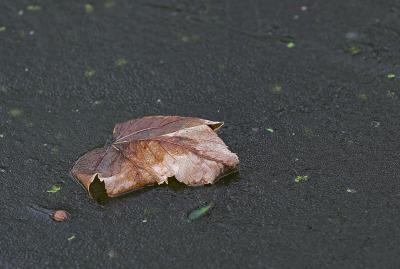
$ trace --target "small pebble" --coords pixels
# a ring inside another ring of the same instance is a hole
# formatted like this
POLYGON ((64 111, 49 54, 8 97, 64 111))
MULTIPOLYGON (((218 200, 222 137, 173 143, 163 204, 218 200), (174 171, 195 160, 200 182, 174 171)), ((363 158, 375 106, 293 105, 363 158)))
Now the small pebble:
POLYGON ((69 215, 65 210, 58 210, 54 211, 51 215, 51 218, 56 221, 61 222, 62 222, 68 219, 69 215))
POLYGON ((307 9, 307 6, 302 6, 301 9, 301 11, 307 11, 308 7, 307 9))

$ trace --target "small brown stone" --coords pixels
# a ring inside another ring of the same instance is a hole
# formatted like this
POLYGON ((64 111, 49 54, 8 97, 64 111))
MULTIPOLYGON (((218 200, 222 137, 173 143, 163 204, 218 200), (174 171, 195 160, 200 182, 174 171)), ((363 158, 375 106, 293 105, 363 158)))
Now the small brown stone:
POLYGON ((63 210, 56 210, 51 214, 51 218, 56 221, 61 222, 66 221, 69 217, 69 213, 67 211, 63 210))

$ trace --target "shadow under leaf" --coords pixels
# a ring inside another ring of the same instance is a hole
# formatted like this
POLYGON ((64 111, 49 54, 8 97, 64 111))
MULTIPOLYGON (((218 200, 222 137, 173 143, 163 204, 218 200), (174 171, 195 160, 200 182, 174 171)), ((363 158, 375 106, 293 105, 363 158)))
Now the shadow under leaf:
MULTIPOLYGON (((168 184, 155 185, 151 185, 126 193, 112 199, 126 198, 127 197, 138 196, 146 192, 155 188, 167 188, 175 192, 179 192, 192 187, 178 181, 175 177, 168 178, 168 184)), ((92 198, 98 203, 102 205, 106 204, 110 199, 110 198, 107 194, 105 187, 105 183, 96 176, 96 177, 89 187, 89 192, 92 198)), ((239 172, 238 170, 234 170, 222 176, 217 180, 215 184, 209 184, 202 187, 211 187, 215 186, 218 187, 223 186, 227 186, 240 180, 239 172)))

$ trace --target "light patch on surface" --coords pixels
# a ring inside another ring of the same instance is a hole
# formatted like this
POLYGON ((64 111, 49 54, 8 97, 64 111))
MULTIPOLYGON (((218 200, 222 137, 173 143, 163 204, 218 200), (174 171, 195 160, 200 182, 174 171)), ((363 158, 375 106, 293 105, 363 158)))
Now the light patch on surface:
POLYGON ((180 40, 184 43, 195 43, 199 41, 200 41, 200 37, 197 35, 182 35, 181 37, 180 35, 180 40))
POLYGON ((94 10, 94 9, 93 5, 89 4, 85 4, 84 9, 85 7, 85 12, 88 13, 88 14, 93 12, 94 10))
POLYGON ((272 92, 275 93, 281 93, 282 91, 282 86, 278 84, 274 84, 271 89, 272 92))
POLYGON ((347 32, 345 35, 346 39, 351 40, 355 40, 359 38, 359 34, 356 32, 347 32))
POLYGON ((71 241, 77 238, 76 237, 75 235, 70 235, 67 239, 69 241, 71 241))
POLYGON ((361 94, 358 94, 358 98, 363 101, 367 101, 368 99, 368 98, 367 94, 363 93, 359 93, 361 94))
POLYGON ((295 43, 293 42, 288 42, 286 46, 288 47, 286 48, 294 48, 295 47, 295 43))
POLYGON ((371 124, 371 126, 376 128, 380 126, 380 122, 376 121, 372 121, 371 124))
POLYGON ((127 64, 129 62, 124 58, 121 57, 117 59, 115 63, 117 66, 123 66, 127 64))
POLYGON ((40 5, 30 4, 26 6, 26 10, 31 12, 38 11, 42 10, 42 7, 40 5))
POLYGON ((396 78, 396 74, 391 72, 392 73, 389 73, 387 74, 387 78, 392 80, 396 78))
POLYGON ((18 118, 19 117, 23 114, 23 110, 18 108, 13 108, 9 110, 9 115, 14 118, 18 118))
POLYGON ((96 73, 97 72, 93 69, 89 69, 87 70, 86 70, 84 74, 86 78, 88 78, 93 77, 96 73))
POLYGON ((348 188, 347 187, 346 192, 350 193, 354 193, 358 192, 354 189, 348 188))
POLYGON ((299 183, 304 182, 309 180, 309 176, 307 175, 299 175, 295 177, 295 183, 299 183))
POLYGON ((107 8, 111 8, 115 6, 116 5, 115 1, 111 0, 106 0, 104 4, 104 7, 107 8))
POLYGON ((354 45, 349 47, 345 50, 350 54, 353 55, 357 55, 361 53, 362 51, 361 47, 354 45))

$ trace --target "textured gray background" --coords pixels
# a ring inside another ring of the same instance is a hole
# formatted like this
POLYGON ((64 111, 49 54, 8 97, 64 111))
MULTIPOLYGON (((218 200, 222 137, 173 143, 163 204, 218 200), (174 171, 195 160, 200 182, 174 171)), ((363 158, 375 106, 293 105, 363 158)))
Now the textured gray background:
POLYGON ((0 266, 4 268, 308 268, 400 268, 399 167, 400 147, 399 138, 399 79, 387 79, 388 72, 399 73, 400 1, 345 0, 341 1, 239 1, 182 1, 131 0, 93 1, 94 12, 85 12, 85 2, 74 0, 44 0, 28 1, 2 0, 0 4, 0 26, 6 26, 0 34, 0 266), (115 199, 103 206, 96 204, 69 175, 70 166, 83 153, 106 142, 115 123, 137 117, 155 114, 193 116, 226 121, 220 135, 241 160, 240 176, 209 187, 175 189, 168 187, 154 187, 115 199), (54 223, 37 207, 48 209, 64 208, 71 213, 71 219, 63 223, 54 223), (186 218, 190 210, 213 201, 216 207, 206 216, 191 223, 186 218), (54 195, 45 191, 56 183, 62 183, 62 190, 54 195), (296 184, 295 175, 308 175, 310 181, 296 184), (359 47, 362 53, 352 56, 347 49, 350 45, 359 47), (39 11, 26 11, 27 4, 41 5, 39 11), (118 66, 114 63, 120 56, 127 60, 127 65, 118 66), (91 78, 84 75, 90 68, 97 72, 91 78), (294 41, 295 48, 286 47, 290 40, 294 41), (265 128, 272 128, 276 131, 270 134, 265 128), (67 240, 74 233, 75 240, 67 240))

